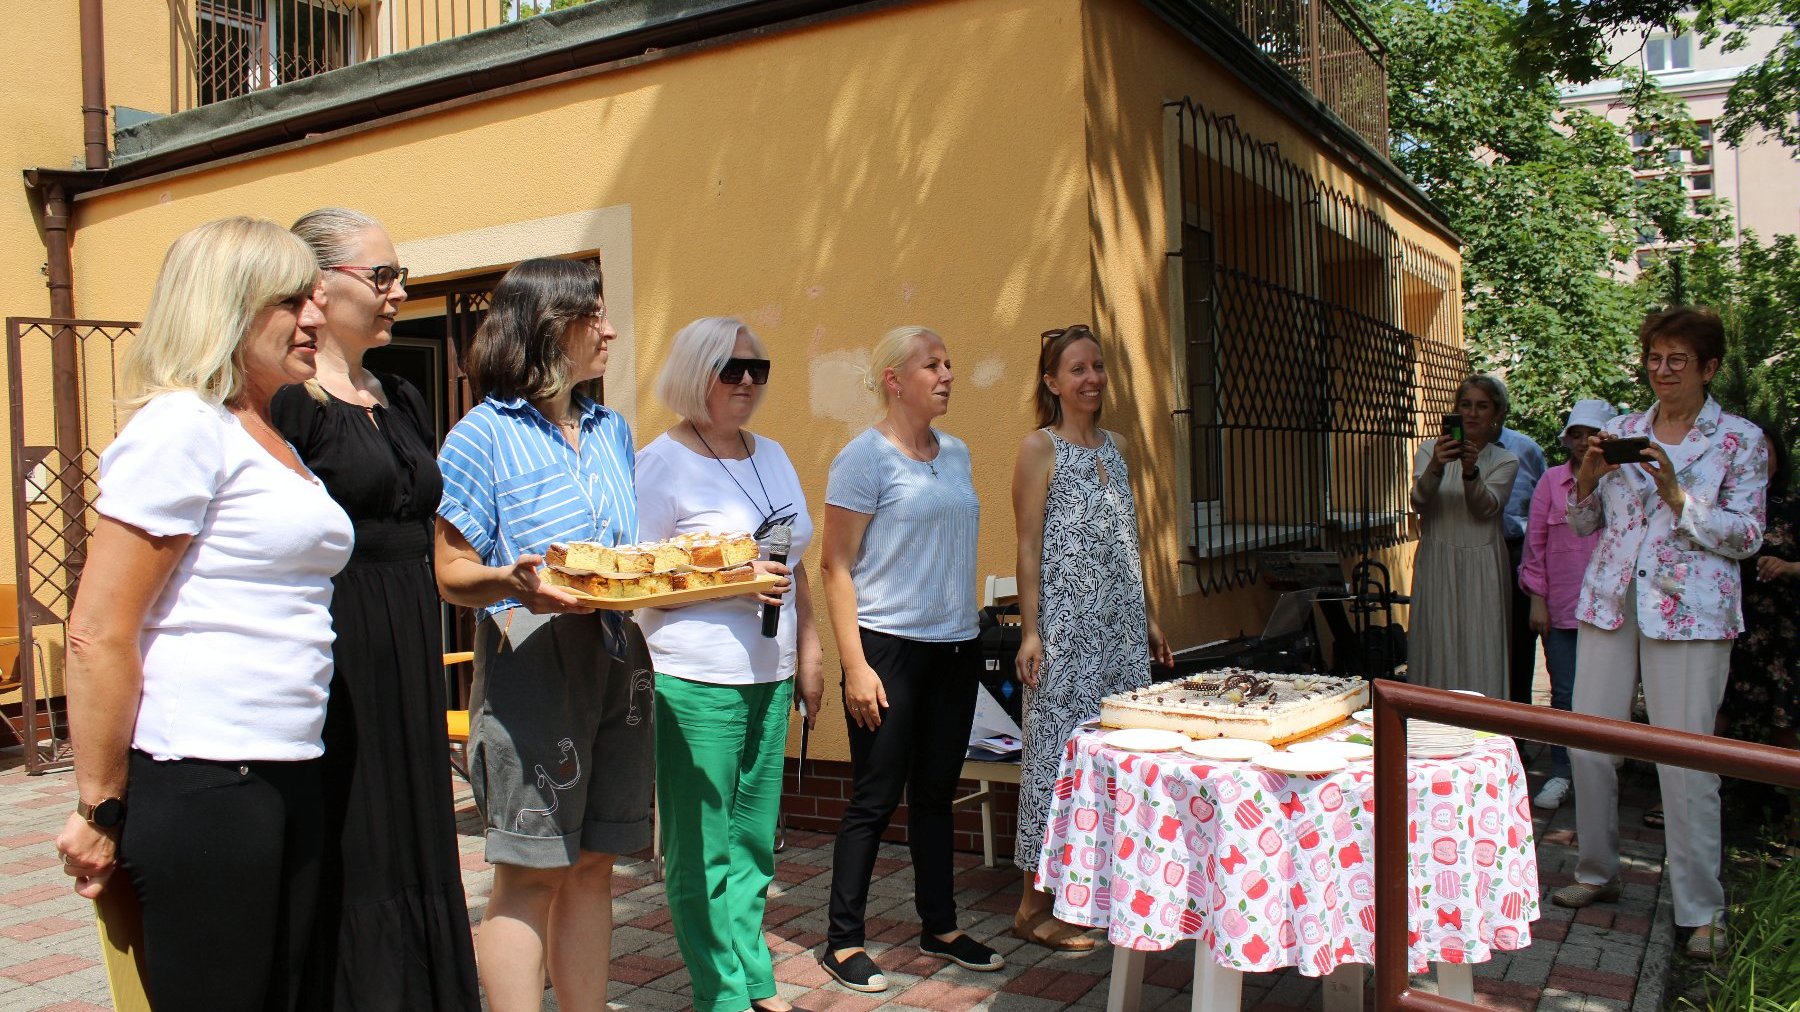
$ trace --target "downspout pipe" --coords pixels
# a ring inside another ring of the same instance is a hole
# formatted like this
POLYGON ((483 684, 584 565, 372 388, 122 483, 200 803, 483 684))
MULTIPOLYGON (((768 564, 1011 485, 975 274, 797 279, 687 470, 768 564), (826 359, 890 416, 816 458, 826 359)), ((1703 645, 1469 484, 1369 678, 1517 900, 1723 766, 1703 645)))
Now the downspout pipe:
POLYGON ((79 0, 79 27, 82 86, 82 107, 85 165, 90 170, 107 168, 109 163, 109 147, 107 133, 103 15, 103 0, 79 0))

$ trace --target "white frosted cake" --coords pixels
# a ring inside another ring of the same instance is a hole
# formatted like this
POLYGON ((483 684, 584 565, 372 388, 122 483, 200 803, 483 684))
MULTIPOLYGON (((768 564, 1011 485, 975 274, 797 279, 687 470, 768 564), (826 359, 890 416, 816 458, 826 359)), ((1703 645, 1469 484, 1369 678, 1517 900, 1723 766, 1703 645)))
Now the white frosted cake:
POLYGON ((1220 669, 1107 697, 1102 703, 1100 724, 1114 728, 1154 728, 1172 730, 1196 739, 1227 737, 1264 741, 1279 745, 1339 724, 1368 703, 1368 685, 1363 679, 1313 675, 1276 674, 1233 669, 1220 669))

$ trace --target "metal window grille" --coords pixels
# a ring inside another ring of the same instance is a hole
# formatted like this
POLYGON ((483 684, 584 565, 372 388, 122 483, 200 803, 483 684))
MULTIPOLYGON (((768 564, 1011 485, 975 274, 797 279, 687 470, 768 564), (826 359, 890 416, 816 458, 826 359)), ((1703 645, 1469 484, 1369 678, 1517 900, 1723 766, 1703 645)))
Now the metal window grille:
POLYGON ((18 655, 12 671, 0 672, 0 682, 17 683, 21 708, 17 721, 6 716, 7 732, 24 743, 28 769, 32 774, 67 767, 73 759, 62 708, 67 623, 95 523, 99 454, 120 429, 116 364, 122 343, 135 337, 136 323, 20 318, 7 319, 15 579, 18 608, 18 655))
POLYGON ((171 54, 171 107, 176 111, 212 103, 348 66, 364 56, 366 12, 350 0, 169 0, 175 44, 171 54))
POLYGON ((1388 152, 1388 113, 1385 50, 1376 33, 1349 4, 1337 0, 1212 0, 1213 6, 1235 22, 1249 40, 1330 108, 1336 115, 1384 155, 1388 152))
POLYGON ((1179 262, 1185 400, 1176 413, 1186 417, 1193 559, 1199 586, 1207 594, 1245 585, 1252 579, 1246 552, 1278 546, 1314 546, 1363 554, 1404 540, 1411 453, 1465 373, 1454 266, 1394 233, 1378 211, 1323 185, 1267 144, 1188 99, 1170 105, 1178 121, 1181 212, 1179 262))

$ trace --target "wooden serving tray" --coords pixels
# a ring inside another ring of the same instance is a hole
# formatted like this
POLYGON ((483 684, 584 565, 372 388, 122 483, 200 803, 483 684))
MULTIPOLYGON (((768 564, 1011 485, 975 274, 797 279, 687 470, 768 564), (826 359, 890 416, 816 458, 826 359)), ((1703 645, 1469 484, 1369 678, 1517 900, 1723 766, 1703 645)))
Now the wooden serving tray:
POLYGON ((750 581, 667 593, 626 598, 596 597, 559 584, 559 588, 581 601, 603 610, 633 610, 641 608, 665 608, 722 598, 767 592, 781 582, 783 577, 776 575, 766 575, 750 581))

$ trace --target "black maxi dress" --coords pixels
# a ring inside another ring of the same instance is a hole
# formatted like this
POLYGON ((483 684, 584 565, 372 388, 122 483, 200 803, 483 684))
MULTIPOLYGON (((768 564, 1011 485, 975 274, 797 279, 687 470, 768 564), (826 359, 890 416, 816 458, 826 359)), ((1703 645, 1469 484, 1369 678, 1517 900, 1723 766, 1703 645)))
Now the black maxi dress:
POLYGON ((355 523, 353 559, 334 582, 334 673, 323 737, 327 841, 313 966, 307 977, 321 989, 316 1004, 341 1010, 478 1010, 476 967, 457 850, 449 767, 440 613, 432 565, 432 524, 443 487, 424 401, 414 387, 393 375, 376 373, 391 406, 368 409, 328 396, 321 402, 302 385, 282 388, 271 405, 276 425, 355 523))

